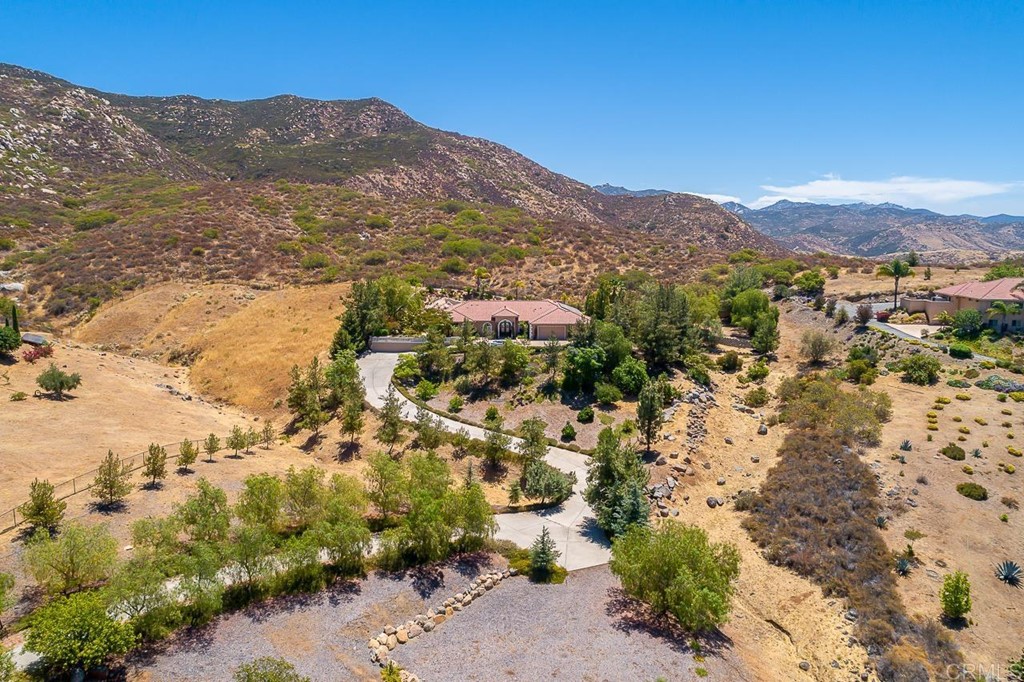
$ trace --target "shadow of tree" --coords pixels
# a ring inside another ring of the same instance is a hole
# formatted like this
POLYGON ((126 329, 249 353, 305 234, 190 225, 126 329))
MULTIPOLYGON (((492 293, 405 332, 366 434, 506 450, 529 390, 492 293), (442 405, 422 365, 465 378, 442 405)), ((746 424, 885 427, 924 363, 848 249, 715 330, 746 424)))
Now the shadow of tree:
POLYGON ((657 614, 647 604, 628 595, 620 588, 610 588, 608 593, 609 599, 606 605, 606 613, 614 618, 613 627, 625 633, 641 632, 657 639, 666 647, 683 654, 698 653, 717 657, 721 657, 732 648, 732 640, 718 629, 705 633, 692 633, 683 628, 675 618, 669 614, 657 614))

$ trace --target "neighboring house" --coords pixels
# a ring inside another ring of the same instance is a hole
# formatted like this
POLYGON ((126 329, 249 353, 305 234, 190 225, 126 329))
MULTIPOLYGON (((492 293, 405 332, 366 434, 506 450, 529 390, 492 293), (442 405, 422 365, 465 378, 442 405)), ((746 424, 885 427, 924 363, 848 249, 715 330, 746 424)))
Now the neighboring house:
POLYGON ((983 282, 969 282, 951 286, 936 290, 930 298, 917 298, 903 297, 901 304, 910 313, 924 312, 930 322, 934 323, 939 315, 944 312, 952 316, 963 309, 975 309, 982 313, 987 324, 1001 333, 1009 332, 1018 333, 1024 332, 1024 312, 1004 316, 996 313, 990 315, 988 311, 996 301, 1001 301, 1007 304, 1015 304, 1024 310, 1024 278, 1004 278, 996 280, 983 282))
POLYGON ((478 335, 489 338, 516 338, 523 335, 532 340, 545 340, 552 337, 562 340, 567 339, 571 328, 587 320, 586 316, 574 307, 551 300, 478 300, 460 301, 448 298, 443 298, 430 303, 427 307, 447 312, 455 324, 460 325, 468 321, 475 329, 478 335))

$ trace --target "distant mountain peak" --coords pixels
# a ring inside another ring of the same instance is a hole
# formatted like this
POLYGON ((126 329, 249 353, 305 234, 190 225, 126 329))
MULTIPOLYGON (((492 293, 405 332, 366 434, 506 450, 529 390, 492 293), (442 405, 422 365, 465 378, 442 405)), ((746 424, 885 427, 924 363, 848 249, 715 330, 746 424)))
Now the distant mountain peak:
POLYGON ((631 190, 620 186, 616 186, 606 183, 592 187, 597 191, 608 196, 622 196, 643 197, 664 195, 673 193, 667 190, 655 189, 631 190))

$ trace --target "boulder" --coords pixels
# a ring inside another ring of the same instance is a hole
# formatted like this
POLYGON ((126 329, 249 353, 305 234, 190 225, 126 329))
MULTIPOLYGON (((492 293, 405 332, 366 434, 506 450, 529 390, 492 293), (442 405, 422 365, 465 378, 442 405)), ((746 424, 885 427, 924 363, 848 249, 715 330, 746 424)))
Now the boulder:
POLYGON ((718 500, 714 497, 708 497, 706 501, 708 506, 713 509, 718 505, 718 500))
POLYGON ((725 485, 726 481, 725 477, 718 477, 717 481, 717 485, 725 485))
POLYGON ((384 634, 388 635, 392 635, 396 633, 397 629, 394 626, 390 625, 386 625, 383 630, 384 634))
POLYGON ((435 625, 434 620, 426 620, 422 626, 423 631, 429 633, 434 629, 435 625))
POLYGON ((810 665, 808 661, 804 660, 799 663, 799 667, 802 671, 806 671, 805 672, 810 670, 810 665))
POLYGON ((389 651, 394 649, 398 643, 397 636, 393 634, 388 636, 386 646, 389 651))
POLYGON ((758 435, 767 435, 768 433, 768 428, 766 424, 762 423, 761 423, 758 428, 758 432, 757 430, 758 435))
POLYGON ((415 625, 409 629, 408 634, 409 640, 417 637, 424 632, 424 629, 418 625, 415 625))
POLYGON ((399 644, 403 644, 407 643, 409 639, 409 635, 407 631, 403 628, 399 628, 396 632, 395 638, 399 644))

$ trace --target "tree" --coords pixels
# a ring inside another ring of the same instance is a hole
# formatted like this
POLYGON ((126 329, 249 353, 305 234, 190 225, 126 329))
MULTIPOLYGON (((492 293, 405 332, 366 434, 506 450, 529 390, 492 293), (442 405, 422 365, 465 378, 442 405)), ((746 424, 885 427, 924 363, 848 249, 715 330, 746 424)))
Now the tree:
POLYGON ((971 610, 972 605, 969 580, 967 574, 961 571, 956 571, 945 576, 940 591, 940 599, 943 615, 952 620, 959 620, 971 610))
POLYGON ((652 444, 661 428, 664 419, 661 395, 655 384, 651 382, 642 388, 638 397, 636 422, 641 436, 645 444, 646 451, 650 452, 652 444))
POLYGON ((57 527, 63 519, 67 503, 56 499, 54 488, 47 480, 34 479, 30 487, 29 500, 18 508, 18 512, 24 520, 36 529, 44 529, 51 531, 57 527))
POLYGON ((951 326, 955 335, 960 338, 974 338, 980 333, 984 325, 984 320, 982 314, 978 310, 971 308, 959 310, 953 317, 951 322, 951 326))
POLYGON ((544 525, 540 534, 533 542, 530 549, 530 575, 535 580, 544 581, 548 580, 555 569, 557 560, 561 554, 557 549, 556 543, 551 537, 546 525, 544 525))
POLYGON ((793 282, 801 292, 807 295, 813 295, 822 293, 825 288, 825 279, 818 270, 810 270, 798 276, 793 282))
POLYGON ((294 526, 301 529, 306 529, 318 521, 322 516, 328 492, 324 484, 325 471, 315 466, 309 466, 299 470, 291 466, 286 473, 284 481, 284 500, 286 513, 294 526))
POLYGON ((166 517, 145 517, 133 523, 131 527, 131 538, 134 549, 134 555, 142 556, 158 564, 165 565, 177 557, 180 549, 180 543, 178 538, 180 527, 178 520, 173 515, 166 517))
POLYGON ((17 335, 21 333, 18 316, 18 309, 16 304, 12 302, 10 308, 9 326, 17 335))
POLYGON ((525 345, 514 340, 506 340, 501 347, 500 356, 501 357, 499 374, 503 382, 508 385, 518 385, 525 375, 530 363, 530 355, 525 345))
POLYGON ((906 260, 907 264, 911 267, 918 267, 920 260, 919 254, 914 250, 912 249, 908 252, 906 260))
POLYGON ((874 316, 874 312, 872 306, 868 304, 860 304, 856 309, 855 317, 859 327, 866 327, 873 318, 874 316))
MULTIPOLYGON (((7 573, 0 573, 0 633, 3 633, 4 627, 2 616, 5 611, 16 603, 16 599, 12 596, 15 584, 14 576, 7 573)), ((0 675, 0 680, 5 679, 0 675)))
POLYGON ((114 508, 123 504, 124 500, 131 491, 132 487, 130 482, 131 472, 129 465, 123 461, 109 449, 108 454, 100 465, 91 488, 91 495, 97 499, 100 506, 107 508, 114 508))
POLYGON ((10 355, 20 347, 22 343, 20 334, 9 326, 0 327, 0 355, 10 355))
POLYGON ((366 472, 367 492, 367 497, 385 520, 399 512, 407 499, 408 489, 408 483, 405 471, 401 464, 384 453, 379 453, 368 458, 368 467, 366 472))
POLYGON ((876 272, 877 276, 894 278, 894 302, 893 309, 898 308, 898 303, 899 283, 902 278, 914 276, 914 272, 909 264, 897 258, 890 263, 879 265, 876 272))
POLYGON ((0 643, 0 682, 8 682, 14 679, 17 671, 11 653, 4 648, 0 643))
POLYGON ((577 481, 575 473, 566 474, 541 460, 534 460, 524 467, 523 478, 524 482, 523 493, 530 499, 539 499, 541 504, 559 504, 569 498, 577 481))
POLYGON ((265 526, 242 526, 235 531, 231 542, 228 548, 228 553, 236 578, 242 581, 250 588, 272 569, 272 553, 274 549, 274 538, 265 526))
POLYGON ((155 443, 151 443, 145 456, 143 462, 143 477, 150 479, 149 488, 157 488, 157 480, 163 480, 166 476, 166 469, 167 453, 164 447, 155 443))
POLYGON ((568 390, 579 391, 591 391, 602 373, 606 358, 604 350, 596 346, 580 347, 570 346, 565 353, 564 366, 563 387, 568 390))
MULTIPOLYGON (((159 561, 151 557, 137 556, 119 566, 106 586, 103 592, 114 614, 129 620, 143 619, 146 615, 170 606, 172 602, 172 593, 167 589, 166 578, 159 561)), ((166 625, 160 625, 158 629, 166 630, 166 625)))
POLYGON ((208 462, 212 463, 214 454, 216 454, 221 448, 221 443, 220 438, 213 433, 210 433, 204 441, 204 450, 208 458, 208 462))
POLYGON ((478 299, 483 297, 483 283, 491 277, 490 273, 484 267, 476 267, 472 273, 476 283, 477 295, 478 299))
POLYGON ((402 407, 394 385, 389 385, 384 402, 380 410, 379 417, 380 423, 375 437, 381 443, 388 446, 388 454, 392 453, 395 445, 401 442, 403 426, 402 417, 402 407))
POLYGON ((238 452, 246 448, 247 446, 247 438, 245 433, 240 426, 235 425, 226 439, 226 444, 228 448, 234 451, 234 457, 238 458, 238 452))
POLYGON ((61 533, 54 537, 44 530, 39 530, 32 536, 25 553, 25 560, 29 571, 38 584, 51 594, 72 592, 109 577, 116 563, 117 544, 105 525, 86 526, 72 521, 64 527, 61 533))
POLYGON ((819 330, 813 329, 809 329, 804 332, 801 338, 800 354, 811 364, 821 364, 833 350, 836 344, 832 337, 828 334, 819 330))
POLYGON ((348 435, 350 443, 354 445, 357 437, 364 427, 364 407, 362 402, 348 401, 343 404, 341 420, 341 432, 348 435))
POLYGON ((247 476, 235 507, 235 515, 246 525, 266 527, 270 532, 278 532, 283 524, 283 516, 284 494, 282 482, 278 477, 267 473, 247 476))
POLYGON ((184 531, 194 543, 215 543, 224 542, 227 538, 230 525, 231 513, 224 490, 209 483, 204 477, 197 482, 197 491, 183 503, 177 506, 174 514, 184 531))
POLYGON ((39 609, 33 616, 33 625, 28 631, 26 638, 26 648, 41 655, 47 667, 58 673, 66 673, 77 670, 88 671, 102 664, 110 657, 127 653, 136 644, 136 636, 130 624, 113 619, 108 613, 106 604, 101 594, 96 592, 86 592, 55 600, 39 609))
POLYGON ((265 449, 269 449, 274 442, 277 436, 277 433, 273 423, 270 419, 264 422, 260 435, 265 449))
POLYGON ((544 361, 544 368, 549 374, 549 380, 553 382, 559 365, 561 350, 561 344, 555 335, 551 335, 545 342, 542 350, 544 361))
POLYGON ((66 392, 76 390, 81 384, 81 376, 77 373, 66 373, 59 369, 55 364, 51 362, 48 368, 37 377, 36 381, 40 388, 52 394, 58 400, 62 400, 66 392))
POLYGON ((484 458, 491 467, 497 467, 502 459, 508 451, 511 444, 511 438, 506 434, 502 432, 503 424, 503 418, 499 415, 494 415, 494 418, 489 419, 485 418, 484 425, 487 430, 484 442, 484 458))
POLYGON ((474 377, 480 386, 485 387, 489 385, 499 367, 499 358, 497 348, 486 340, 481 339, 471 344, 466 348, 463 366, 467 373, 474 377))
POLYGON ((251 454, 253 448, 259 443, 261 438, 260 433, 257 432, 254 427, 250 426, 245 433, 246 441, 245 450, 247 454, 251 454))
POLYGON ((710 543, 704 530, 672 521, 665 521, 656 528, 635 524, 613 542, 610 566, 613 573, 618 576, 626 593, 648 603, 656 613, 672 613, 685 629, 695 632, 707 631, 724 623, 730 610, 735 581, 739 574, 740 553, 734 546, 722 543, 710 543))
POLYGON ((1022 309, 1022 305, 1015 303, 1009 303, 1005 301, 994 301, 988 310, 986 311, 988 315, 1000 315, 1002 320, 1001 330, 1006 328, 1006 321, 1009 316, 1016 315, 1020 313, 1022 309))
POLYGON ((758 316, 770 308, 770 302, 768 296, 758 289, 750 289, 739 294, 733 299, 730 311, 730 320, 732 325, 746 329, 749 334, 753 334, 758 316))
POLYGON ((598 525, 612 537, 622 533, 632 523, 647 523, 650 507, 644 495, 644 489, 649 480, 648 472, 632 447, 624 447, 620 439, 611 428, 605 428, 599 434, 598 443, 588 464, 587 483, 583 496, 595 513, 598 525))
POLYGON ((293 366, 290 372, 291 381, 286 402, 293 417, 294 423, 301 428, 313 431, 314 436, 318 436, 321 427, 328 422, 330 416, 324 407, 329 390, 327 378, 318 358, 314 356, 303 372, 298 365, 293 366))
POLYGON ((612 372, 612 382, 625 393, 629 395, 638 395, 645 384, 649 382, 649 377, 645 365, 640 361, 630 356, 625 358, 616 366, 612 372))
POLYGON ((197 626, 209 621, 222 608, 223 600, 224 586, 220 573, 222 566, 221 557, 215 546, 205 542, 197 542, 180 561, 180 569, 181 573, 178 584, 178 591, 181 600, 188 604, 186 612, 190 617, 192 625, 197 626))
POLYGON ((179 447, 179 454, 177 460, 177 466, 180 473, 186 473, 191 471, 190 467, 197 459, 199 451, 197 445, 190 440, 183 440, 179 447))
POLYGON ((753 350, 760 355, 769 355, 779 348, 780 340, 780 335, 778 328, 779 309, 773 306, 759 314, 755 320, 751 342, 753 350))
POLYGON ((548 446, 545 432, 546 424, 542 419, 537 418, 525 419, 520 425, 519 434, 520 440, 516 447, 523 458, 527 462, 544 458, 548 452, 548 446))
POLYGON ((310 682, 310 678, 300 675, 292 664, 281 658, 262 657, 242 665, 235 669, 233 679, 237 682, 310 682))
MULTIPOLYGON (((448 493, 451 522, 453 533, 453 544, 458 551, 465 552, 477 551, 483 547, 484 543, 494 535, 497 527, 492 510, 481 485, 467 477, 467 481, 459 490, 448 493)), ((471 467, 468 472, 472 472, 471 467)))

